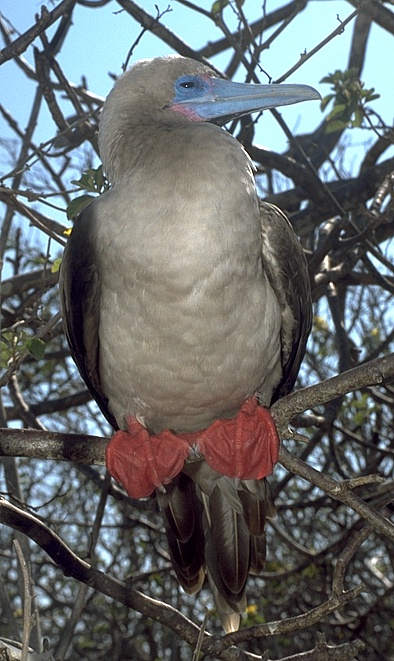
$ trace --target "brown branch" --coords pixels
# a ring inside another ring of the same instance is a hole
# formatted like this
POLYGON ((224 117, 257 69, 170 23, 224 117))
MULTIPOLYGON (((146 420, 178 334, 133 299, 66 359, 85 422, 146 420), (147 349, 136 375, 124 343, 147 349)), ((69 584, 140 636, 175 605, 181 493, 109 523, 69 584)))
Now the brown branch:
POLYGON ((52 221, 39 212, 34 212, 19 200, 14 193, 7 193, 5 188, 0 191, 0 199, 29 219, 32 224, 51 238, 64 247, 66 245, 66 241, 59 236, 57 232, 62 230, 62 232, 67 228, 56 222, 57 221, 52 221))
MULTIPOLYGON (((271 411, 280 432, 286 431, 289 423, 296 415, 310 408, 323 404, 349 392, 372 385, 378 385, 394 376, 394 353, 384 357, 376 359, 325 381, 294 392, 278 401, 272 406, 271 411)), ((49 458, 91 465, 105 465, 104 457, 107 440, 99 437, 51 432, 42 433, 35 430, 19 429, 1 429, 0 434, 0 456, 25 456, 45 459, 49 458)))
POLYGON ((285 448, 282 447, 279 454, 279 462, 290 472, 299 476, 318 487, 333 498, 340 501, 355 511, 377 531, 392 541, 394 541, 394 526, 391 522, 351 491, 351 486, 346 481, 339 483, 326 475, 316 470, 288 452, 285 448))
MULTIPOLYGON (((326 187, 346 211, 357 209, 361 204, 374 197, 376 191, 386 176, 394 170, 394 158, 390 158, 362 172, 361 176, 324 183, 326 187)), ((309 217, 312 217, 312 227, 319 225, 325 220, 337 214, 337 209, 327 195, 324 200, 312 198, 311 203, 319 202, 318 214, 310 203, 308 208, 298 213, 296 220, 296 229, 298 234, 298 227, 305 233, 305 225, 309 217)), ((268 195, 265 200, 289 211, 298 211, 301 201, 305 199, 305 192, 303 188, 297 187, 284 192, 268 195)))
MULTIPOLYGON (((269 14, 265 14, 261 19, 249 24, 247 30, 241 30, 240 33, 235 33, 237 39, 243 43, 248 40, 249 31, 255 38, 270 28, 279 23, 286 20, 294 14, 300 13, 305 7, 307 3, 306 0, 293 0, 293 1, 269 14)), ((228 48, 228 43, 227 38, 221 38, 215 42, 211 42, 202 48, 198 53, 201 57, 208 58, 222 52, 228 48)))
POLYGON ((315 181, 311 179, 310 173, 306 166, 287 155, 278 154, 267 149, 255 145, 249 142, 245 142, 245 147, 252 159, 263 167, 276 170, 292 180, 296 186, 301 186, 304 192, 308 193, 308 197, 315 199, 319 194, 315 181))
POLYGON ((23 34, 6 47, 0 51, 0 65, 6 61, 14 58, 24 52, 35 39, 39 35, 61 17, 62 17, 65 12, 70 12, 78 0, 64 0, 60 4, 55 7, 52 12, 48 12, 46 7, 42 5, 41 12, 41 16, 38 17, 34 25, 23 34))
POLYGON ((37 80, 40 86, 43 95, 45 99, 53 120, 59 131, 68 131, 70 128, 67 121, 64 117, 56 98, 50 78, 50 62, 44 51, 40 51, 35 47, 34 52, 37 80))
POLYGON ((374 22, 382 28, 394 35, 394 13, 384 6, 379 2, 373 0, 366 3, 365 0, 347 0, 355 7, 363 9, 368 12, 374 22))
POLYGON ((144 28, 150 32, 183 56, 195 59, 201 59, 194 49, 163 25, 159 20, 145 11, 139 6, 130 0, 117 0, 117 3, 129 14, 144 28))
POLYGON ((3 523, 26 534, 42 548, 62 570, 66 576, 70 576, 82 582, 116 600, 168 625, 182 635, 186 632, 186 639, 191 643, 196 643, 198 636, 198 627, 172 607, 159 601, 148 597, 133 589, 128 588, 125 583, 98 570, 75 554, 56 533, 38 519, 29 513, 19 509, 4 499, 0 497, 0 518, 3 523), (175 622, 181 625, 174 627, 175 622))
MULTIPOLYGON (((105 449, 108 441, 102 438, 26 430, 2 429, 0 433, 0 456, 26 456, 38 458, 49 458, 85 464, 105 465, 105 449)), ((374 384, 380 384, 394 375, 394 353, 389 356, 375 360, 321 383, 292 393, 275 404, 271 410, 277 425, 279 432, 283 431, 294 416, 308 408, 324 403, 359 388, 374 384)), ((355 486, 347 481, 339 483, 308 465, 282 447, 279 456, 280 463, 289 471, 307 480, 355 511, 381 534, 394 541, 394 525, 350 490, 355 486)))
MULTIPOLYGON (((64 573, 121 603, 167 626, 189 644, 195 647, 199 638, 199 628, 192 622, 173 607, 143 594, 127 584, 96 569, 92 565, 78 557, 55 532, 31 514, 16 507, 0 497, 0 520, 7 525, 26 534, 40 546, 64 573)), ((362 585, 339 595, 335 595, 315 609, 301 615, 284 620, 251 627, 225 636, 213 636, 206 632, 200 644, 203 653, 227 661, 235 661, 245 659, 257 659, 262 658, 234 648, 239 642, 296 631, 317 622, 324 616, 336 610, 347 603, 360 593, 362 585)))
POLYGON ((36 417, 25 400, 19 386, 18 378, 16 374, 13 374, 10 379, 9 384, 9 391, 12 402, 17 412, 17 419, 21 419, 26 427, 32 427, 46 432, 45 428, 36 417))
POLYGON ((368 525, 364 525, 361 529, 354 532, 336 562, 332 584, 332 589, 334 594, 341 594, 344 590, 345 573, 351 559, 361 545, 373 531, 372 527, 368 525))
POLYGON ((306 61, 312 57, 335 37, 341 35, 344 31, 346 25, 354 19, 357 15, 359 10, 357 9, 348 16, 345 20, 341 22, 339 26, 333 31, 316 46, 307 53, 300 55, 300 60, 279 78, 274 81, 274 83, 281 83, 302 66, 306 61))
POLYGON ((254 626, 229 634, 223 637, 218 645, 217 641, 212 641, 211 647, 211 653, 217 654, 217 646, 222 647, 222 642, 229 646, 238 644, 242 642, 254 640, 264 637, 270 637, 274 635, 286 634, 303 629, 317 623, 324 617, 347 604, 356 597, 364 588, 363 584, 358 586, 339 595, 333 595, 324 603, 306 613, 285 619, 254 626))
POLYGON ((2 283, 1 300, 17 295, 21 295, 26 292, 32 289, 46 289, 56 284, 60 273, 52 273, 50 268, 47 268, 31 271, 27 273, 19 274, 3 281, 2 283))
MULTIPOLYGON (((29 409, 32 414, 37 417, 43 415, 57 413, 61 411, 65 411, 71 408, 86 404, 93 399, 89 391, 85 389, 67 396, 63 397, 47 399, 40 402, 30 404, 29 409)), ((10 407, 5 407, 6 416, 8 421, 18 419, 20 414, 16 406, 10 407)), ((65 352, 59 352, 61 358, 65 358, 68 352, 64 351, 65 352)), ((46 354, 46 358, 51 359, 51 354, 46 354)), ((26 425, 30 427, 33 425, 26 425)))
POLYGON ((322 382, 294 392, 278 401, 272 406, 271 411, 277 425, 278 429, 282 430, 296 415, 308 409, 328 402, 355 390, 373 385, 380 385, 394 377, 394 354, 390 354, 352 369, 322 382))
POLYGON ((31 632, 34 625, 33 621, 32 610, 31 578, 29 568, 20 545, 17 539, 14 539, 13 541, 20 566, 22 575, 23 591, 23 630, 21 658, 21 661, 28 661, 28 651, 31 632))
POLYGON ((333 647, 326 644, 325 637, 318 634, 315 648, 309 651, 281 658, 279 661, 354 661, 358 653, 362 651, 365 647, 364 643, 360 640, 354 640, 354 641, 333 647))
POLYGON ((79 435, 27 429, 6 429, 0 429, 0 456, 7 457, 26 457, 40 459, 52 459, 86 465, 105 465, 105 452, 108 441, 106 438, 84 435, 79 435))

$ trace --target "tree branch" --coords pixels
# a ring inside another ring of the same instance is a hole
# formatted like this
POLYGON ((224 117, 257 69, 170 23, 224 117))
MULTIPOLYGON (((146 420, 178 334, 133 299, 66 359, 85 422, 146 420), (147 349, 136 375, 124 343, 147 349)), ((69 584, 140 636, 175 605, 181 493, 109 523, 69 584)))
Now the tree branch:
POLYGON ((9 60, 24 52, 35 39, 38 36, 55 22, 66 13, 70 12, 77 2, 77 0, 64 0, 60 4, 55 7, 52 12, 48 12, 46 7, 42 5, 41 12, 41 16, 37 17, 37 20, 33 26, 9 45, 0 51, 0 65, 9 60))
MULTIPOLYGON (((43 548, 64 573, 127 606, 167 626, 193 647, 198 643, 200 631, 197 626, 173 607, 147 596, 132 588, 127 584, 102 572, 77 556, 58 535, 42 522, 29 513, 21 510, 0 497, 0 520, 7 525, 26 534, 43 548)), ((234 648, 240 642, 299 630, 319 621, 323 617, 347 603, 360 593, 362 585, 339 595, 334 595, 318 607, 296 617, 252 627, 224 636, 216 636, 206 633, 200 642, 203 653, 228 661, 262 658, 234 648)))

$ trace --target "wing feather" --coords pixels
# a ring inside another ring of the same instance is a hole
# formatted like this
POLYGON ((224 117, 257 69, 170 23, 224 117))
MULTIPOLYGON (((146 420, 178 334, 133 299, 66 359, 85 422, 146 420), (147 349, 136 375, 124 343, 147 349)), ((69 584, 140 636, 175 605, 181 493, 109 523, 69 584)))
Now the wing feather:
POLYGON ((82 377, 107 420, 117 430, 117 424, 108 407, 108 401, 102 390, 99 371, 99 338, 100 304, 100 277, 98 269, 95 264, 95 248, 93 238, 95 234, 95 203, 91 202, 77 218, 67 244, 62 260, 59 285, 63 324, 72 355, 82 377))
POLYGON ((265 202, 260 202, 260 211, 262 235, 262 253, 263 267, 276 294, 282 312, 282 329, 281 333, 282 353, 282 377, 273 394, 272 403, 289 393, 293 387, 305 352, 306 345, 312 322, 312 312, 310 284, 306 259, 301 245, 295 234, 289 221, 285 215, 279 208, 265 202))

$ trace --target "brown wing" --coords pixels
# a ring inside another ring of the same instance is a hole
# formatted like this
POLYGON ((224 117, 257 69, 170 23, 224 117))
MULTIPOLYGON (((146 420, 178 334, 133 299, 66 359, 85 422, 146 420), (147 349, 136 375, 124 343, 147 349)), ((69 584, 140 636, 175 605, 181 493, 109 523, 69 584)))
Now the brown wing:
POLYGON ((66 246, 62 260, 59 286, 64 328, 73 359, 76 363, 81 375, 92 395, 110 424, 116 429, 117 425, 115 419, 108 409, 108 402, 101 388, 99 369, 99 337, 98 333, 100 314, 100 276, 95 260, 95 248, 93 238, 95 234, 95 202, 86 207, 78 217, 66 246))
POLYGON ((271 285, 275 292, 282 311, 282 328, 281 332, 283 376, 273 394, 272 403, 290 392, 294 385, 304 355, 312 321, 312 312, 310 282, 305 255, 289 221, 280 209, 268 203, 261 202, 262 251, 263 267, 267 274, 271 285))

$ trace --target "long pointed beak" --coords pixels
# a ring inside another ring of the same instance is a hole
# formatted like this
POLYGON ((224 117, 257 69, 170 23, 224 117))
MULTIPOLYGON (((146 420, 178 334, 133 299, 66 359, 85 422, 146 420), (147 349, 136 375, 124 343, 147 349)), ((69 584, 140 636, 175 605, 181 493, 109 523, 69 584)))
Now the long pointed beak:
POLYGON ((232 118, 237 117, 254 112, 276 107, 293 104, 308 100, 317 100, 321 99, 319 92, 308 85, 296 84, 279 84, 265 85, 238 83, 218 78, 204 77, 203 84, 195 95, 185 98, 175 97, 170 107, 174 110, 188 116, 196 121, 215 121, 219 123, 224 123, 232 118))

